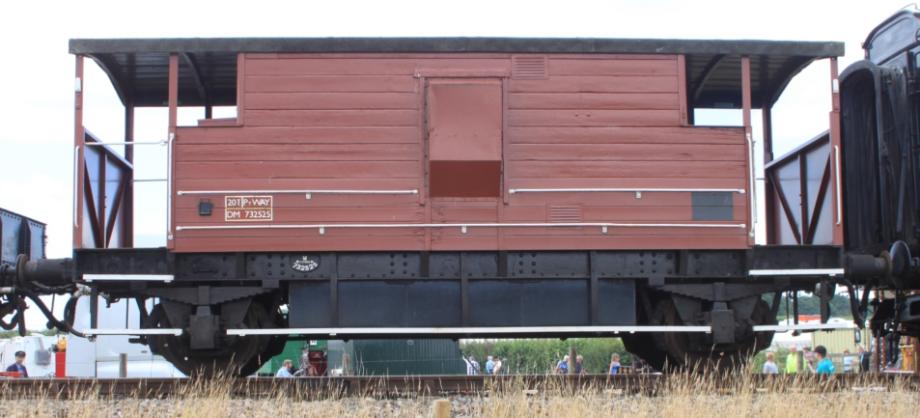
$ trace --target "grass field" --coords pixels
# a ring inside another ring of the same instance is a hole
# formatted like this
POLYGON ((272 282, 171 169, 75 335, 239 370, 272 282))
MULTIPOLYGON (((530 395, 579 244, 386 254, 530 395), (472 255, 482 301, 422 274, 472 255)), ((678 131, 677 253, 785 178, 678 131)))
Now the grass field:
MULTIPOLYGON (((808 379, 767 386, 754 384, 742 374, 728 383, 717 376, 684 376, 668 379, 668 384, 652 396, 629 394, 599 387, 576 391, 564 386, 525 390, 514 383, 474 396, 449 397, 453 417, 510 417, 715 417, 916 417, 920 406, 920 393, 896 385, 892 387, 855 386, 841 391, 828 391, 828 385, 808 379)), ((311 393, 293 397, 279 392, 266 394, 256 399, 242 399, 231 396, 227 384, 218 380, 201 384, 164 399, 117 399, 93 393, 63 401, 53 394, 34 399, 11 399, 0 394, 3 416, 78 417, 123 416, 168 417, 259 417, 271 418, 293 416, 324 417, 431 417, 433 401, 442 398, 433 396, 384 397, 372 393, 365 397, 340 398, 333 394, 311 393)))

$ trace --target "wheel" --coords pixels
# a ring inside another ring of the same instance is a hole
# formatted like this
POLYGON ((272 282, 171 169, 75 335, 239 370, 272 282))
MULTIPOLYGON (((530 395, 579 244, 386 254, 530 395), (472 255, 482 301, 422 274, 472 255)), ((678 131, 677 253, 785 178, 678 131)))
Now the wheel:
MULTIPOLYGON (((653 338, 657 346, 666 351, 668 368, 713 369, 729 371, 744 365, 754 353, 767 348, 772 343, 773 332, 760 332, 737 335, 737 343, 731 346, 718 347, 713 344, 711 334, 673 332, 654 334, 653 338)), ((651 322, 658 325, 689 325, 681 319, 671 298, 665 298, 657 301, 651 322)), ((756 301, 750 317, 746 321, 748 325, 776 324, 775 318, 771 318, 769 305, 758 297, 756 301)))
POLYGON ((626 350, 632 354, 644 360, 650 366, 656 370, 664 370, 667 362, 667 353, 657 346, 653 338, 648 333, 637 333, 635 334, 627 334, 622 336, 622 341, 626 350))
MULTIPOLYGON (((223 374, 247 376, 255 372, 267 358, 260 356, 264 353, 270 353, 276 350, 277 338, 265 336, 227 336, 222 339, 218 348, 211 350, 191 350, 190 339, 186 333, 181 336, 161 335, 147 337, 152 351, 162 356, 184 374, 191 376, 195 375, 214 376, 223 374)), ((263 305, 254 301, 249 306, 242 325, 245 328, 263 328, 272 327, 274 323, 263 305)), ((148 322, 144 327, 153 328, 173 328, 162 304, 157 304, 148 317, 148 322)))

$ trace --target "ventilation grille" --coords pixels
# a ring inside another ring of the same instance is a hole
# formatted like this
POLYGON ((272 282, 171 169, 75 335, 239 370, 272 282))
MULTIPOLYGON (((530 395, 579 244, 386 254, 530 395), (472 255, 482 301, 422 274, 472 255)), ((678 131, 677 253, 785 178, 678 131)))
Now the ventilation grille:
POLYGON ((581 206, 549 206, 549 222, 567 223, 572 222, 580 222, 582 218, 581 206))
POLYGON ((521 79, 544 79, 548 77, 547 64, 547 58, 544 56, 517 56, 512 58, 512 78, 521 79))

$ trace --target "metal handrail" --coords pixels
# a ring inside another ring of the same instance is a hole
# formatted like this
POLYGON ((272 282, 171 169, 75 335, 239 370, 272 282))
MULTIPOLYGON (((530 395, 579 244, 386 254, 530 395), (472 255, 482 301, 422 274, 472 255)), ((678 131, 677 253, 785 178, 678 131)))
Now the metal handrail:
POLYGON ((444 334, 452 335, 461 334, 497 334, 501 335, 516 334, 541 334, 551 333, 555 334, 566 333, 582 334, 587 333, 606 333, 611 334, 645 332, 692 332, 711 333, 711 325, 687 325, 665 326, 656 325, 642 326, 626 326, 564 326, 530 327, 525 326, 511 327, 429 327, 381 328, 369 327, 341 328, 271 328, 249 329, 227 329, 225 334, 233 336, 268 335, 410 335, 417 334, 421 335, 444 334))
POLYGON ((632 192, 636 193, 649 192, 728 192, 744 194, 746 190, 735 188, 511 188, 508 190, 509 194, 526 193, 543 193, 566 192, 580 193, 583 192, 632 192))
POLYGON ((145 141, 113 142, 90 142, 83 144, 86 146, 111 146, 115 145, 120 146, 150 145, 167 145, 168 140, 163 140, 159 141, 145 141))
POLYGON ((841 169, 840 151, 838 145, 834 145, 835 165, 835 189, 836 221, 836 225, 840 225, 842 221, 842 204, 841 169))
POLYGON ((167 188, 166 211, 167 242, 173 239, 172 212, 173 178, 173 143, 175 139, 175 133, 169 133, 167 141, 167 188))
POLYGON ((187 191, 181 190, 177 192, 177 195, 186 195, 249 194, 304 194, 307 200, 311 200, 314 194, 364 195, 418 195, 418 189, 377 190, 375 189, 275 189, 273 190, 197 190, 187 191))
POLYGON ((129 328, 109 329, 90 328, 81 332, 88 336, 120 336, 124 335, 131 336, 158 335, 166 335, 181 336, 184 331, 182 328, 149 328, 131 329, 129 328))
POLYGON ((750 203, 751 221, 749 235, 752 240, 755 239, 755 224, 756 226, 758 216, 757 211, 756 186, 755 179, 756 172, 755 167, 755 157, 754 150, 755 142, 751 133, 746 133, 746 138, 749 149, 749 163, 750 167, 749 171, 749 186, 751 191, 750 196, 750 203))

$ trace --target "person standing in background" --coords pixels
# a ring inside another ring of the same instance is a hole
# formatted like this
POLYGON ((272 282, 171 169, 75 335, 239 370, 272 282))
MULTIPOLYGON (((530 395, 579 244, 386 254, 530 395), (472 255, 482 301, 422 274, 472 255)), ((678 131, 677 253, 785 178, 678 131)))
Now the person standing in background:
POLYGON ((276 373, 275 377, 282 378, 289 378, 294 377, 293 362, 289 359, 284 359, 282 366, 276 373))
POLYGON ((855 372, 854 367, 856 360, 847 348, 843 353, 842 363, 843 365, 843 373, 851 373, 855 372))
POLYGON ((560 374, 568 374, 568 364, 569 356, 565 355, 562 360, 561 360, 556 364, 555 373, 560 374))
POLYGON ((475 357, 471 355, 470 357, 469 355, 469 361, 473 369, 474 375, 478 375, 481 374, 481 369, 480 364, 476 361, 475 357))
POLYGON ((577 375, 585 374, 585 371, 583 365, 583 356, 581 355, 577 355, 576 357, 575 368, 574 373, 577 375))
POLYGON ((494 368, 494 363, 493 356, 487 356, 487 360, 485 364, 485 374, 489 375, 493 374, 494 368))
POLYGON ((29 377, 26 366, 23 365, 26 355, 25 351, 16 351, 14 355, 15 359, 14 363, 7 367, 6 372, 16 372, 20 373, 20 377, 26 378, 29 377))
POLYGON ((870 354, 865 350, 863 346, 859 345, 857 348, 857 356, 859 363, 859 372, 868 372, 870 368, 870 354))
POLYGON ((493 374, 498 375, 502 373, 503 371, 503 362, 501 358, 497 356, 496 355, 494 362, 493 374))
POLYGON ((611 361, 607 372, 611 375, 615 375, 620 373, 621 364, 620 362, 620 358, 619 354, 614 353, 611 358, 611 361))
POLYGON ((772 352, 766 352, 766 360, 763 366, 762 371, 763 374, 778 374, 779 372, 777 365, 775 362, 775 354, 772 352))
POLYGON ((465 364, 466 368, 466 374, 467 376, 471 376, 475 374, 474 371, 471 361, 468 358, 461 356, 465 364))
POLYGON ((803 369, 813 373, 816 371, 815 367, 817 362, 816 355, 811 349, 812 348, 805 346, 802 351, 803 365, 803 369))
POLYGON ((814 371, 818 374, 832 374, 835 372, 835 368, 831 360, 827 358, 827 352, 824 346, 819 345, 815 348, 814 352, 817 359, 817 365, 814 371))
POLYGON ((786 374, 794 374, 798 373, 799 369, 800 356, 796 345, 791 345, 789 353, 786 358, 785 371, 786 374))

